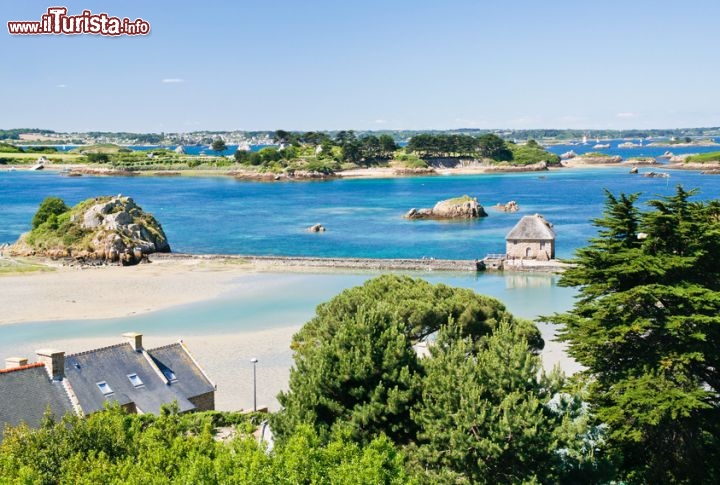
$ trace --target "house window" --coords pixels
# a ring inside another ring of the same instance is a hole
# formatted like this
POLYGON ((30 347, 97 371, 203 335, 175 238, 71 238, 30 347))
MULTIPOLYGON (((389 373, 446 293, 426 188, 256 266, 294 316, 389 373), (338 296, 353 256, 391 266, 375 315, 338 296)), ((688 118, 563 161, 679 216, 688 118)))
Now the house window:
POLYGON ((167 380, 173 382, 177 381, 177 378, 173 371, 168 368, 164 368, 162 371, 167 380))
POLYGON ((99 381, 101 382, 97 382, 97 385, 102 394, 107 396, 113 393, 113 391, 109 385, 104 381, 99 381))
POLYGON ((545 242, 540 242, 540 250, 544 250, 545 248, 545 242))
POLYGON ((133 386, 137 388, 138 387, 143 386, 143 383, 141 379, 136 375, 138 374, 129 374, 127 376, 133 386))

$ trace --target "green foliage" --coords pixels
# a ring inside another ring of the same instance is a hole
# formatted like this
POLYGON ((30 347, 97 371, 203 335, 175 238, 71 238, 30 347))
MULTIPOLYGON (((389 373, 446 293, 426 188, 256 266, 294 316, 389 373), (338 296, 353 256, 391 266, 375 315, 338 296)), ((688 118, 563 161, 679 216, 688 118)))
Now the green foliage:
POLYGON ((604 464, 602 432, 590 422, 578 394, 559 393, 564 379, 556 372, 546 377, 537 354, 543 343, 534 324, 514 318, 498 301, 463 290, 407 277, 384 275, 345 291, 317 308, 316 316, 294 336, 295 366, 291 371, 289 389, 278 397, 284 408, 270 419, 278 442, 287 448, 292 440, 311 429, 319 444, 330 442, 339 435, 353 442, 372 445, 377 439, 389 439, 406 451, 410 475, 421 483, 570 483, 606 479, 610 476, 604 464), (421 359, 413 346, 423 341, 430 353, 421 359))
POLYGON ((32 220, 32 226, 34 230, 54 216, 55 220, 52 224, 56 224, 56 218, 70 209, 60 197, 50 196, 43 200, 40 205, 32 220))
POLYGON ((58 152, 57 148, 50 146, 27 146, 24 151, 28 153, 40 153, 49 154, 56 153, 58 152))
POLYGON ((348 483, 371 484, 382 483, 395 484, 410 483, 403 466, 404 458, 386 437, 378 437, 366 446, 357 445, 341 435, 336 436, 326 445, 322 445, 313 431, 305 427, 289 438, 286 446, 277 446, 270 454, 249 434, 253 427, 248 417, 230 413, 177 414, 177 408, 167 408, 160 416, 127 414, 116 406, 83 419, 69 415, 56 424, 50 416, 41 429, 31 430, 24 426, 8 429, 0 446, 0 475, 2 483, 80 484, 115 483, 153 484, 208 483, 308 483, 329 484, 348 483), (214 431, 218 421, 236 421, 238 435, 228 443, 214 440, 214 431))
POLYGON ((436 332, 449 321, 454 321, 460 335, 479 341, 488 338, 503 321, 511 325, 530 342, 529 349, 542 348, 542 341, 536 327, 527 321, 514 319, 497 300, 478 295, 469 290, 430 284, 423 280, 386 274, 368 281, 362 286, 346 290, 328 302, 318 306, 316 316, 294 336, 295 366, 291 371, 289 391, 278 396, 284 409, 273 417, 272 423, 278 439, 282 440, 301 424, 311 424, 324 440, 337 428, 347 430, 355 440, 366 443, 382 432, 396 443, 405 444, 415 440, 417 427, 410 414, 420 401, 422 380, 424 373, 413 346, 436 332))
POLYGON ((216 152, 218 153, 223 152, 227 149, 227 146, 225 142, 222 138, 217 138, 215 139, 214 139, 211 145, 211 149, 216 152))
POLYGON ((513 143, 508 143, 507 145, 512 154, 512 158, 513 164, 520 165, 529 165, 541 162, 545 162, 549 165, 560 165, 560 157, 547 151, 538 145, 534 140, 530 140, 526 145, 517 145, 513 143))
POLYGON ((515 165, 527 165, 544 161, 552 165, 559 164, 559 157, 546 151, 533 140, 524 145, 516 145, 512 143, 507 143, 501 138, 493 134, 484 134, 478 137, 454 134, 420 134, 412 137, 406 148, 408 152, 417 154, 422 157, 466 157, 490 159, 496 162, 509 162, 515 165))
POLYGON ((635 206, 637 195, 615 197, 608 193, 604 216, 594 221, 600 234, 576 254, 576 266, 564 274, 560 284, 580 286, 580 298, 571 311, 548 319, 563 326, 561 336, 569 345, 569 353, 587 368, 590 401, 599 420, 608 426, 608 438, 618 458, 621 478, 635 482, 661 483, 676 482, 709 483, 720 479, 718 463, 720 444, 720 402, 717 398, 720 382, 720 258, 716 244, 720 236, 720 201, 690 202, 693 193, 678 187, 675 195, 650 201, 648 211, 639 211, 635 206))
POLYGON ((459 156, 474 157, 478 155, 480 140, 479 138, 467 135, 443 134, 419 134, 411 138, 406 148, 406 151, 416 153, 422 157, 444 157, 459 156))
POLYGON ((720 152, 711 152, 707 153, 692 155, 685 159, 685 163, 720 163, 720 152))
POLYGON ((413 455, 417 467, 426 482, 450 481, 454 483, 522 483, 539 481, 545 483, 558 480, 553 474, 560 460, 555 432, 562 422, 560 416, 552 413, 545 405, 559 389, 558 383, 543 376, 540 357, 528 351, 528 344, 516 327, 503 321, 491 336, 481 342, 462 336, 452 322, 441 329, 436 343, 430 347, 431 358, 425 360, 427 375, 423 382, 423 401, 413 416, 421 430, 417 450, 413 455))
POLYGON ((22 153, 23 151, 21 148, 7 143, 0 143, 0 153, 22 153))
POLYGON ((85 156, 90 163, 108 163, 110 160, 109 154, 105 153, 87 153, 85 156))
POLYGON ((396 153, 393 159, 402 163, 405 167, 412 168, 427 168, 428 166, 427 162, 426 162, 416 155, 414 154, 407 153, 403 152, 396 153))

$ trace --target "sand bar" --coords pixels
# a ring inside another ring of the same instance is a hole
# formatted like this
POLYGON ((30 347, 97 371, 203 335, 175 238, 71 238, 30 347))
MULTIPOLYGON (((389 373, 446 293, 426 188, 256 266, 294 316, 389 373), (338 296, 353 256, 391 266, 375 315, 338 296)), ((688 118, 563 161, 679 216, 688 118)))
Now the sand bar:
MULTIPOLYGON (((151 263, 128 267, 109 266, 93 267, 77 267, 59 266, 54 271, 0 276, 0 338, 3 333, 3 325, 60 320, 90 320, 131 316, 195 302, 202 302, 239 291, 259 272, 271 272, 271 281, 282 282, 290 272, 316 272, 316 268, 299 266, 278 266, 273 259, 258 263, 248 262, 238 258, 179 257, 175 258, 158 258, 151 263)), ((202 324, 188 336, 181 332, 146 332, 145 344, 148 348, 167 344, 182 337, 201 364, 217 384, 216 407, 222 410, 246 409, 252 405, 252 374, 251 357, 258 357, 258 403, 278 410, 277 394, 287 388, 289 372, 292 362, 292 353, 289 347, 293 335, 305 321, 288 321, 288 326, 221 333, 203 330, 202 324)), ((41 346, 50 346, 71 353, 114 344, 123 341, 119 333, 101 337, 51 338, 41 346)), ((547 340, 543 356, 547 368, 559 363, 565 371, 578 369, 568 358, 560 344, 547 340)), ((32 361, 35 342, 29 342, 11 352, 19 351, 32 361)))

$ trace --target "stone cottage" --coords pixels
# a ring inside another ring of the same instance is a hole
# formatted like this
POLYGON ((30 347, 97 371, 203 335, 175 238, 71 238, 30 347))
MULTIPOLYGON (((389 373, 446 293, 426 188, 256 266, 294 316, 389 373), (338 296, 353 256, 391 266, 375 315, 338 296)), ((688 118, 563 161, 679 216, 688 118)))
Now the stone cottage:
POLYGON ((530 259, 544 261, 552 260, 555 256, 555 234, 552 224, 538 214, 523 216, 506 237, 506 254, 508 259, 530 259))

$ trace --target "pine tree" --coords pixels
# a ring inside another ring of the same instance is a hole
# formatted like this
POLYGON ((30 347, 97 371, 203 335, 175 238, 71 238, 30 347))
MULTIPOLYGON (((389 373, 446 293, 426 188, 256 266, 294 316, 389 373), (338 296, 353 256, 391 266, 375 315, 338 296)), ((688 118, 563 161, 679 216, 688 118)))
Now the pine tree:
POLYGON ((518 483, 549 480, 553 468, 560 460, 555 451, 559 446, 554 432, 562 420, 545 406, 558 389, 559 381, 545 378, 542 374, 540 357, 530 351, 526 341, 509 322, 503 322, 487 340, 480 342, 461 336, 451 324, 441 330, 437 341, 431 348, 431 358, 426 359, 427 375, 423 382, 423 400, 414 416, 420 429, 419 444, 415 457, 422 476, 429 483, 518 483))
POLYGON ((309 424, 326 440, 337 426, 349 428, 352 438, 366 443, 382 432, 400 446, 415 440, 417 427, 410 414, 419 401, 424 371, 413 346, 435 333, 449 321, 454 320, 458 335, 476 342, 489 338, 502 323, 509 323, 518 328, 514 330, 528 342, 526 352, 543 348, 540 333, 532 323, 514 319, 497 300, 478 295, 469 290, 431 284, 423 280, 390 275, 385 275, 368 281, 365 285, 347 290, 318 307, 316 317, 306 324, 293 339, 295 366, 291 370, 288 392, 281 393, 278 398, 283 407, 272 419, 273 430, 280 441, 301 424, 309 424))
POLYGON ((590 389, 589 399, 598 420, 609 427, 609 438, 619 464, 620 478, 633 482, 661 483, 676 482, 711 483, 720 479, 718 462, 720 414, 720 262, 716 247, 720 237, 717 202, 703 203, 688 200, 696 193, 678 187, 674 196, 649 201, 650 210, 641 212, 634 207, 637 195, 614 197, 608 193, 604 217, 593 222, 600 228, 599 235, 576 254, 577 266, 564 274, 560 284, 579 286, 579 299, 571 311, 548 319, 562 326, 561 337, 568 344, 568 353, 587 369, 583 372, 590 389))

